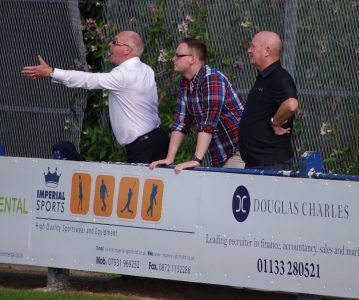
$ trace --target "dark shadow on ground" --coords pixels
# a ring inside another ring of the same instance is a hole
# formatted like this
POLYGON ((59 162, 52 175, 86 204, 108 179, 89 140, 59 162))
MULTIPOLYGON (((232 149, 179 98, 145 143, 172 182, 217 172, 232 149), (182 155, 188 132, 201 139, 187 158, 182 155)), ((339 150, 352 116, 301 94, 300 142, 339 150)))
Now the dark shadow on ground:
MULTIPOLYGON (((296 295, 292 294, 264 292, 223 286, 176 281, 148 278, 131 276, 125 276, 91 272, 71 271, 70 279, 73 289, 71 290, 97 293, 116 294, 120 294, 126 296, 132 296, 137 298, 168 299, 178 300, 183 299, 189 300, 193 299, 211 299, 262 300, 291 300, 297 299, 296 295)), ((18 289, 34 289, 46 287, 47 279, 47 268, 27 266, 0 264, 0 287, 4 287, 18 289)))

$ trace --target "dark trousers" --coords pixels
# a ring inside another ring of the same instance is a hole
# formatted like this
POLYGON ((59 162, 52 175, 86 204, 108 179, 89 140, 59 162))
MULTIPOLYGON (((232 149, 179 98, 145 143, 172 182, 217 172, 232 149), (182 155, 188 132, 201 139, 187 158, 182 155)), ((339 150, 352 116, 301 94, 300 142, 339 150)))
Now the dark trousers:
POLYGON ((148 164, 154 161, 166 158, 168 150, 169 144, 169 136, 161 127, 161 126, 146 134, 139 137, 133 142, 125 146, 127 157, 127 163, 144 163, 148 164))
POLYGON ((293 159, 289 159, 289 160, 281 162, 266 163, 260 164, 245 164, 245 168, 250 169, 254 169, 273 170, 292 170, 293 168, 293 159))

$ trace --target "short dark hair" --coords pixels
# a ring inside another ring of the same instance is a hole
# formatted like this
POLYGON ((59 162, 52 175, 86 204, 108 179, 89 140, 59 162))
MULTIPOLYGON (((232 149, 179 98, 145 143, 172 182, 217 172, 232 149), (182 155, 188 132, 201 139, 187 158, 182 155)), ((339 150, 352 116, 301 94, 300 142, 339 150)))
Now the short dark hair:
POLYGON ((207 59, 207 47, 204 41, 192 38, 189 38, 185 37, 180 40, 180 43, 185 43, 191 49, 195 51, 199 58, 201 60, 205 62, 207 59))

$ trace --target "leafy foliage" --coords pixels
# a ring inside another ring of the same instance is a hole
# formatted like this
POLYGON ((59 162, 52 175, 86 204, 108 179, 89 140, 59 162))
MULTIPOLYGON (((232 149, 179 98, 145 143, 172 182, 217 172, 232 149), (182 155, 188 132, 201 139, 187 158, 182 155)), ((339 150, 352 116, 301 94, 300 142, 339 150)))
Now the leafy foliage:
MULTIPOLYGON (((90 90, 88 94, 88 100, 83 125, 83 129, 80 146, 81 151, 88 161, 124 161, 126 158, 124 148, 117 144, 114 138, 108 116, 108 95, 106 91, 98 90, 90 90)), ((103 61, 109 51, 108 44, 109 38, 106 31, 107 26, 103 23, 103 13, 104 5, 103 1, 94 1, 90 0, 81 9, 81 18, 82 28, 87 55, 87 62, 89 67, 89 71, 94 72, 102 72, 106 71, 106 67, 103 61)))
MULTIPOLYGON (((158 84, 160 117, 164 128, 169 131, 172 125, 176 108, 177 89, 180 78, 179 74, 174 73, 172 59, 174 50, 166 50, 172 48, 176 42, 172 36, 167 34, 168 29, 165 23, 164 9, 166 5, 166 0, 160 0, 158 7, 152 3, 149 7, 151 14, 151 22, 146 25, 146 47, 141 59, 154 69, 158 84), (161 48, 160 56, 156 55, 161 48)), ((113 161, 122 161, 126 159, 124 148, 117 144, 113 136, 108 119, 108 102, 107 93, 102 91, 91 91, 89 94, 81 140, 81 151, 87 160, 96 161, 108 160, 113 161)), ((108 51, 106 34, 111 35, 116 29, 116 25, 108 29, 101 18, 104 7, 103 1, 89 1, 86 6, 82 8, 82 16, 83 32, 87 54, 87 60, 91 72, 103 72, 107 65, 102 62, 108 51)), ((193 37, 208 41, 208 36, 205 25, 208 13, 206 7, 194 2, 193 7, 193 16, 187 16, 183 24, 182 34, 189 37, 193 37)), ((194 152, 195 142, 193 128, 189 138, 185 140, 177 155, 175 163, 190 160, 194 152)), ((213 57, 213 52, 209 47, 209 55, 213 57)))
MULTIPOLYGON (((320 151, 325 159, 325 171, 358 174, 358 127, 358 77, 357 75, 359 50, 357 43, 359 28, 358 17, 359 5, 354 1, 314 1, 310 0, 290 1, 233 0, 225 1, 178 0, 173 16, 173 3, 165 0, 152 0, 124 1, 125 4, 117 7, 119 15, 124 17, 120 20, 114 20, 115 24, 104 24, 103 19, 104 1, 88 0, 82 10, 84 35, 90 71, 103 71, 108 66, 103 62, 106 56, 107 42, 103 38, 105 34, 110 35, 123 27, 140 32, 145 38, 146 45, 142 60, 153 68, 156 74, 160 104, 160 115, 164 129, 171 129, 176 106, 177 86, 180 76, 174 73, 171 59, 178 42, 178 37, 185 36, 200 38, 207 42, 210 57, 209 63, 227 75, 244 96, 250 89, 255 79, 256 71, 249 65, 246 50, 253 35, 258 31, 267 30, 278 32, 281 37, 295 37, 288 44, 284 43, 283 62, 292 63, 292 70, 299 93, 300 110, 297 116, 293 131, 293 145, 297 159, 305 150, 320 151), (323 124, 328 123, 333 131, 323 135, 320 130, 323 124)), ((114 140, 108 120, 107 96, 100 91, 90 93, 84 124, 84 134, 81 141, 81 152, 90 160, 125 160, 124 150, 114 140)), ((178 153, 176 163, 190 158, 193 153, 195 134, 193 129, 191 136, 186 139, 178 153)))

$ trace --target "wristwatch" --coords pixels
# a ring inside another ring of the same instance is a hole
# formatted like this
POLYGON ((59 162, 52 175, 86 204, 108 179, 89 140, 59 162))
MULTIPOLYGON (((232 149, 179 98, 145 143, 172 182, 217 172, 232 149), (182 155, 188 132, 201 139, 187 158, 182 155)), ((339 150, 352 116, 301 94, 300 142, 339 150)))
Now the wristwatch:
POLYGON ((195 155, 192 157, 192 161, 196 161, 197 162, 201 165, 202 165, 202 160, 200 159, 195 155))

